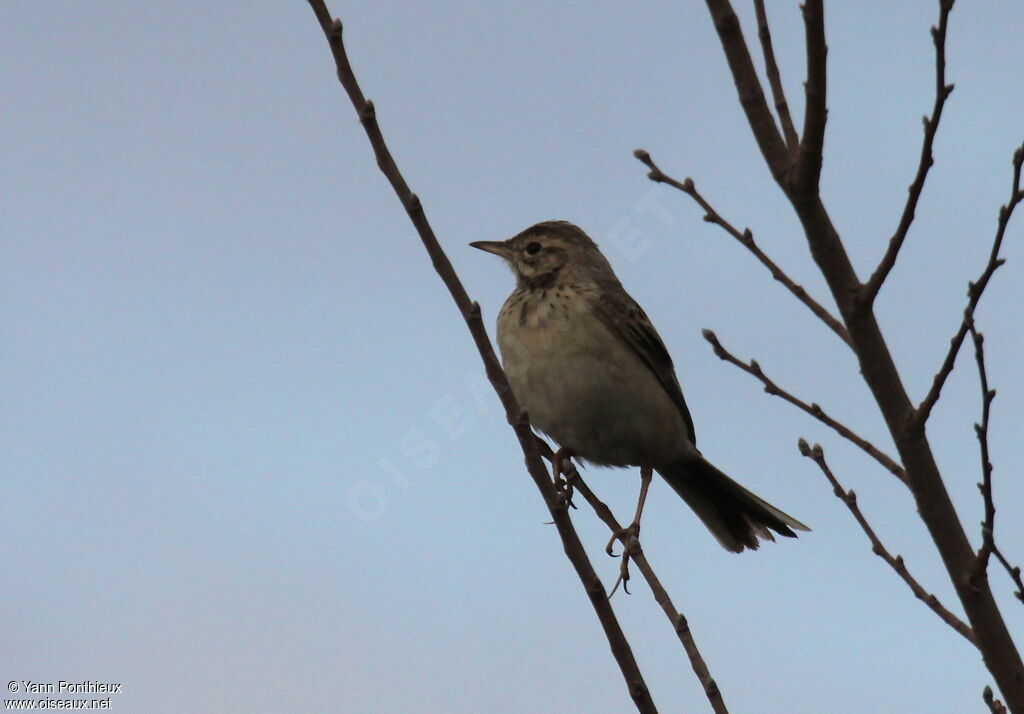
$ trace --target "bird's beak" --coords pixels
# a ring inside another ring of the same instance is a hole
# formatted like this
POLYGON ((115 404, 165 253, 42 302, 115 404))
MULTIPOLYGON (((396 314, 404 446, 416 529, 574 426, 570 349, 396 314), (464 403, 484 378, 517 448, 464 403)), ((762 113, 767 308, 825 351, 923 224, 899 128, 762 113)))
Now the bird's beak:
POLYGON ((505 242, 501 241, 477 241, 469 244, 470 246, 499 256, 506 260, 510 257, 511 252, 505 242))

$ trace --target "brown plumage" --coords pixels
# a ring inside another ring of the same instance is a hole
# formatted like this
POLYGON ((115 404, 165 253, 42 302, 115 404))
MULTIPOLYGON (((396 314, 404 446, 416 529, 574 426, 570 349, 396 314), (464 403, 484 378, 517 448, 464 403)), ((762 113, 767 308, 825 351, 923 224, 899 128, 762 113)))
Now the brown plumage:
POLYGON ((795 531, 809 528, 739 485, 707 461, 697 449, 694 426, 677 379, 671 357, 646 314, 621 286, 611 267, 594 242, 579 227, 564 221, 547 221, 531 227, 505 242, 474 242, 473 246, 500 256, 511 266, 517 285, 498 316, 498 343, 513 392, 530 416, 532 424, 581 459, 603 466, 639 466, 657 471, 690 506, 725 549, 735 552, 758 547, 759 539, 774 540, 773 533, 795 538, 795 531))

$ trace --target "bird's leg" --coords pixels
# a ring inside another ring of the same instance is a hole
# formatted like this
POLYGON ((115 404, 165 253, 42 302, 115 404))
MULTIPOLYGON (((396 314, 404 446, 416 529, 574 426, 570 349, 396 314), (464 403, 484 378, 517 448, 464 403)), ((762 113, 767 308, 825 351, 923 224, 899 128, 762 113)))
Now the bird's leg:
POLYGON ((644 466, 646 467, 641 467, 641 487, 638 499, 637 507, 633 522, 627 530, 631 530, 635 529, 635 534, 638 535, 640 527, 640 521, 650 485, 653 477, 653 468, 644 466))
POLYGON ((554 485, 557 493, 561 499, 570 506, 573 506, 572 500, 573 492, 572 477, 575 473, 575 469, 572 468, 571 460, 575 454, 571 449, 565 448, 559 448, 552 457, 552 461, 554 485), (569 474, 569 479, 563 476, 569 474))
POLYGON ((628 538, 638 538, 640 529, 640 522, 649 487, 653 477, 652 467, 641 467, 641 486, 636 510, 633 521, 627 528, 618 530, 613 535, 606 547, 606 554, 615 557, 613 547, 616 540, 622 541, 625 547, 624 554, 628 551, 628 538))
POLYGON ((627 528, 618 530, 613 535, 606 547, 606 551, 609 555, 614 557, 613 547, 616 540, 620 540, 623 544, 622 561, 620 567, 620 575, 608 597, 610 598, 621 584, 625 592, 629 593, 628 588, 629 572, 628 567, 630 558, 639 550, 639 540, 640 522, 649 487, 653 477, 653 470, 646 466, 641 468, 641 487, 633 521, 627 528))

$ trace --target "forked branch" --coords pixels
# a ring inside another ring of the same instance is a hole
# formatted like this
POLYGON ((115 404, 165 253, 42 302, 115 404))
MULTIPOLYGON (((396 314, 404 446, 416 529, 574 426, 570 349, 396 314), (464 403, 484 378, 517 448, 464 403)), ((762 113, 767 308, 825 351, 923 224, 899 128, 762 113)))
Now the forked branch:
POLYGON ((1000 207, 997 228, 986 266, 977 280, 968 284, 968 303, 964 310, 960 326, 950 342, 950 346, 941 366, 934 377, 930 390, 912 415, 909 426, 911 431, 922 430, 934 406, 938 400, 945 382, 952 371, 956 358, 973 321, 975 309, 994 272, 1005 262, 1000 253, 1006 230, 1015 209, 1024 199, 1024 192, 1021 188, 1021 175, 1024 162, 1024 143, 1014 152, 1010 198, 1008 202, 1000 207))
MULTIPOLYGON (((656 601, 660 605, 682 644, 693 669, 715 714, 729 714, 721 692, 697 646, 685 616, 678 612, 669 595, 647 560, 638 539, 623 535, 624 531, 608 506, 597 497, 580 476, 574 465, 569 464, 568 483, 578 491, 591 506, 596 514, 621 541, 624 549, 628 548, 632 559, 648 584, 656 601)), ((545 458, 552 460, 554 455, 547 443, 537 436, 538 447, 545 458)))
POLYGON ((897 227, 889 242, 888 247, 878 266, 864 286, 858 299, 861 310, 871 306, 889 273, 892 269, 914 219, 917 206, 929 171, 934 163, 933 146, 944 106, 954 87, 945 81, 945 55, 948 18, 955 0, 943 0, 940 4, 940 16, 938 24, 930 28, 935 48, 935 98, 931 115, 923 117, 924 135, 916 174, 908 190, 908 196, 897 227))
POLYGON ((831 313, 806 292, 805 288, 793 281, 755 242, 753 235, 749 228, 740 231, 722 217, 704 197, 698 192, 692 179, 688 178, 681 182, 664 173, 655 163, 646 150, 639 149, 634 152, 634 156, 649 168, 648 178, 654 182, 667 184, 687 194, 705 211, 704 220, 719 226, 749 250, 769 271, 774 279, 780 282, 803 304, 849 346, 851 345, 847 329, 831 313))
POLYGON ((973 630, 943 605, 934 594, 927 592, 910 573, 900 555, 893 556, 883 544, 858 506, 856 495, 853 490, 845 490, 836 478, 827 463, 820 445, 809 446, 805 439, 801 438, 798 443, 800 453, 815 462, 832 486, 835 494, 847 507, 871 543, 873 552, 885 561, 904 581, 916 597, 927 605, 940 619, 973 644, 978 645, 973 630))
MULTIPOLYGON (((800 150, 795 172, 765 141, 755 94, 740 92, 742 106, 771 172, 785 192, 802 224, 810 251, 823 274, 854 345, 865 384, 869 387, 896 447, 920 515, 938 551, 975 636, 981 654, 1011 711, 1024 714, 1024 664, 986 580, 973 582, 969 579, 978 555, 966 535, 940 473, 924 427, 966 335, 970 318, 991 275, 1002 261, 997 255, 1010 214, 1022 197, 1019 185, 1021 148, 1017 155, 1011 201, 1002 208, 992 255, 981 279, 971 285, 965 315, 927 395, 917 408, 912 404, 873 310, 863 309, 858 297, 864 288, 818 189, 826 113, 826 53, 822 0, 807 0, 803 7, 807 46, 806 111, 800 150)), ((751 83, 749 67, 737 61, 746 51, 739 31, 723 32, 723 21, 732 10, 727 0, 706 0, 716 19, 716 28, 736 83, 741 88, 751 83)))
MULTIPOLYGON (((623 548, 630 548, 631 557, 648 584, 656 601, 661 607, 672 626, 685 650, 693 670, 701 684, 715 714, 729 714, 716 680, 712 676, 695 642, 686 617, 676 609, 667 592, 650 565, 638 540, 622 537, 623 548)), ((621 533, 622 529, 611 511, 589 488, 577 473, 574 483, 576 488, 613 533, 621 533)))

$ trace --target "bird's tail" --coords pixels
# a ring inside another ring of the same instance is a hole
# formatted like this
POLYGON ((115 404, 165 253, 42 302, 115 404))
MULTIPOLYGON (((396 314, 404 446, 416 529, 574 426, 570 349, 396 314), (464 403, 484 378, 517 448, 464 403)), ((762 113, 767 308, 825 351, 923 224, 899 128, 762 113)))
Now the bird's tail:
POLYGON ((808 527, 752 493, 734 481, 703 458, 675 464, 659 473, 694 511, 723 547, 732 552, 740 552, 745 548, 756 550, 759 545, 758 538, 774 541, 772 531, 785 537, 797 537, 793 530, 810 531, 808 527))

